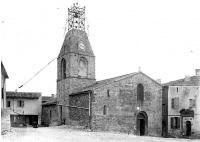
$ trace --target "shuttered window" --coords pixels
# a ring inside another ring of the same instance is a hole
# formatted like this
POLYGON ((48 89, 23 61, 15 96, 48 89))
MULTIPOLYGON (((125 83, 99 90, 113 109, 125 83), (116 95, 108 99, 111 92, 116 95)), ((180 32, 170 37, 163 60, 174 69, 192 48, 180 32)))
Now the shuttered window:
POLYGON ((180 129, 180 117, 171 117, 171 129, 180 129))
POLYGON ((190 107, 196 107, 196 104, 195 99, 189 99, 189 103, 190 107))
POLYGON ((22 100, 17 100, 17 107, 24 107, 24 101, 22 100))
POLYGON ((179 107, 179 97, 175 97, 177 98, 172 98, 171 101, 171 108, 174 109, 178 109, 179 107))

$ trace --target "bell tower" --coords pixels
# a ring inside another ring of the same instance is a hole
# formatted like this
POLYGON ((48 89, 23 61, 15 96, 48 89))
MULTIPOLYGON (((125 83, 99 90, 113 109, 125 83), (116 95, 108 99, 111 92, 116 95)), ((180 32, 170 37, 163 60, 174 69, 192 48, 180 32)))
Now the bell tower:
POLYGON ((57 59, 57 101, 59 108, 60 106, 59 116, 59 120, 60 124, 65 123, 66 123, 69 118, 69 94, 70 94, 79 90, 80 89, 93 84, 96 82, 95 75, 95 57, 91 46, 86 32, 85 31, 85 7, 80 7, 77 3, 72 6, 72 7, 68 9, 68 31, 63 42, 59 55, 57 59))

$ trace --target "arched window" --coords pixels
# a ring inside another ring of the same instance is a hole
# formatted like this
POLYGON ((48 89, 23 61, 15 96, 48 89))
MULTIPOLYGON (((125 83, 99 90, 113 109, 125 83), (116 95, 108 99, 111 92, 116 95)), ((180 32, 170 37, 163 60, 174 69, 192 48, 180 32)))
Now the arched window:
POLYGON ((64 79, 66 78, 66 62, 64 58, 61 60, 61 78, 64 79))
POLYGON ((88 67, 88 66, 87 62, 85 58, 80 58, 79 62, 79 66, 78 71, 79 69, 78 74, 81 78, 82 77, 87 77, 88 67))
POLYGON ((103 115, 107 115, 107 106, 105 104, 103 107, 103 115))
POLYGON ((142 84, 138 84, 137 89, 137 101, 142 105, 143 105, 144 97, 144 88, 142 84))

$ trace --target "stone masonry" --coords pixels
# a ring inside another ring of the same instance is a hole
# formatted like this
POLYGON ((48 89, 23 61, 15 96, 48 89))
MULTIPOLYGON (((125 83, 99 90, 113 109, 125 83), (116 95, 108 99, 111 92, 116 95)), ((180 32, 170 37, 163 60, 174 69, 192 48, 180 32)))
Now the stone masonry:
POLYGON ((59 125, 63 119, 65 120, 66 124, 70 123, 69 112, 69 94, 70 94, 79 89, 90 85, 94 83, 95 83, 95 57, 92 50, 89 40, 85 31, 78 30, 74 29, 72 29, 67 33, 60 52, 57 62, 57 87, 58 101, 58 105, 62 106, 63 107, 62 112, 58 111, 59 121, 59 125), (87 69, 86 72, 86 76, 81 76, 79 75, 80 67, 80 59, 83 59, 82 58, 86 61, 86 65, 85 65, 87 69), (66 74, 66 78, 62 78, 62 67, 63 69, 61 62, 63 59, 66 61, 66 68, 65 72, 66 74), (84 50, 80 48, 80 42, 84 44, 85 48, 84 50))
POLYGON ((162 86, 151 79, 142 73, 137 74, 129 77, 120 81, 103 86, 102 87, 94 88, 93 93, 94 91, 94 100, 92 103, 92 129, 104 130, 109 131, 117 131, 138 134, 138 132, 136 124, 137 116, 139 112, 145 112, 148 117, 148 126, 147 135, 156 136, 161 136, 162 128, 162 86), (138 108, 137 97, 137 86, 140 82, 144 87, 144 103, 142 107, 138 108), (108 109, 107 115, 103 115, 103 106, 106 105, 108 109), (107 89, 110 93, 110 97, 107 96, 107 89))

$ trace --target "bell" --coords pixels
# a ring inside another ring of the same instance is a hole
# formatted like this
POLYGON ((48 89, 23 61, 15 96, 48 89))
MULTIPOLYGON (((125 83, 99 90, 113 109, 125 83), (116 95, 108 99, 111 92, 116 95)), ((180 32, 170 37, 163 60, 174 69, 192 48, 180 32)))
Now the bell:
POLYGON ((77 18, 78 18, 78 13, 76 11, 74 17, 77 18))

